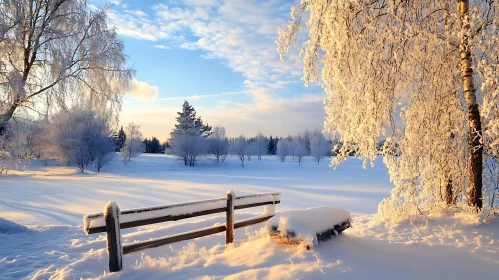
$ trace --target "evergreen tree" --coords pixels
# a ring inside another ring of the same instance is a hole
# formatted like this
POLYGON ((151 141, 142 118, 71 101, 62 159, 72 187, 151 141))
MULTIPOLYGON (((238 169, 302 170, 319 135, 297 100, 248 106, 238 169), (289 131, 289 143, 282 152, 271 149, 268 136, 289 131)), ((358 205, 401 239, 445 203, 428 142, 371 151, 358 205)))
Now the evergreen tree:
POLYGON ((270 136, 268 146, 268 154, 273 155, 275 155, 275 153, 273 153, 274 149, 274 144, 275 146, 274 139, 271 137, 273 136, 270 136))
POLYGON ((118 133, 115 141, 116 141, 116 152, 120 151, 123 147, 125 145, 126 139, 126 134, 123 128, 123 126, 122 125, 118 133))
POLYGON ((180 116, 176 117, 177 123, 173 132, 178 131, 182 131, 187 132, 188 130, 190 134, 194 134, 200 132, 201 137, 207 137, 211 135, 211 131, 212 127, 208 125, 209 124, 204 125, 200 117, 196 117, 196 112, 194 108, 185 100, 182 106, 182 111, 176 113, 180 116))
POLYGON ((173 153, 183 159, 185 165, 189 164, 190 166, 194 166, 196 161, 196 157, 206 152, 207 148, 206 137, 211 136, 211 126, 203 124, 201 117, 196 117, 196 110, 185 100, 182 106, 182 111, 178 112, 177 123, 171 134, 171 142, 173 153))
POLYGON ((145 138, 143 141, 144 147, 144 152, 147 153, 151 153, 150 148, 150 140, 147 139, 149 138, 145 138))
POLYGON ((159 141, 156 137, 153 136, 150 142, 150 145, 151 153, 160 153, 161 151, 161 145, 159 141))
POLYGON ((153 136, 150 140, 146 138, 143 142, 145 149, 145 153, 160 153, 164 152, 164 149, 157 138, 153 136))

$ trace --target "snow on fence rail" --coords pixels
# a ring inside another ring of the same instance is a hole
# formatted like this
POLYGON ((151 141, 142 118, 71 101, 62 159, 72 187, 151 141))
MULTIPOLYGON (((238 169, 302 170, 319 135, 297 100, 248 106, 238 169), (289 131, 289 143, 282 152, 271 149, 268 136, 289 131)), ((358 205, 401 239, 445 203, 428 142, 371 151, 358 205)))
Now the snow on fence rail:
POLYGON ((107 232, 107 246, 109 257, 109 268, 110 272, 120 271, 122 267, 122 255, 148 248, 152 248, 172 243, 201 237, 226 231, 226 244, 233 243, 234 229, 251 225, 265 221, 274 216, 273 211, 259 216, 234 222, 234 210, 249 208, 260 206, 280 204, 281 193, 265 193, 248 195, 236 197, 233 191, 228 191, 226 198, 221 198, 168 205, 126 210, 120 211, 118 205, 111 200, 105 207, 103 213, 88 214, 83 217, 84 223, 84 233, 91 234, 107 232), (226 211, 226 224, 201 229, 150 240, 128 244, 122 246, 120 230, 140 226, 207 215, 226 211))

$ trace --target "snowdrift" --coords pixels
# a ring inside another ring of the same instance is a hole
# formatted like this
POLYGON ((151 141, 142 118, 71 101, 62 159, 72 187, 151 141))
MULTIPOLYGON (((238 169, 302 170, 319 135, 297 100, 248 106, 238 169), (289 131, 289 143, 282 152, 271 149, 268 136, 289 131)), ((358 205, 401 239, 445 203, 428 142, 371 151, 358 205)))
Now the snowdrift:
POLYGON ((30 232, 31 230, 24 226, 2 218, 0 218, 0 234, 17 234, 26 232, 30 232))

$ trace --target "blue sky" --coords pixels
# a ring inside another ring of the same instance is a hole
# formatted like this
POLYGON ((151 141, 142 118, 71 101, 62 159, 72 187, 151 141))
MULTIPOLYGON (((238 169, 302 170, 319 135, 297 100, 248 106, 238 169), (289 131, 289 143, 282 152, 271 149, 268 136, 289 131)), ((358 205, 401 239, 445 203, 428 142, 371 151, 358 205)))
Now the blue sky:
MULTIPOLYGON (((174 124, 176 114, 184 100, 188 100, 195 108, 204 121, 212 125, 225 125, 228 136, 253 136, 259 131, 267 135, 278 135, 283 136, 322 127, 325 115, 323 107, 324 91, 316 85, 305 87, 300 79, 302 74, 302 58, 298 56, 298 48, 294 49, 286 61, 281 62, 276 50, 277 28, 286 24, 290 18, 289 9, 298 1, 210 0, 160 1, 147 0, 139 1, 111 0, 113 5, 108 12, 109 24, 116 27, 120 37, 125 43, 125 51, 137 72, 129 93, 125 98, 121 118, 123 124, 133 121, 141 125, 145 137, 157 136, 162 140, 166 139, 174 124)), ((90 2, 91 7, 107 4, 99 0, 90 2)))

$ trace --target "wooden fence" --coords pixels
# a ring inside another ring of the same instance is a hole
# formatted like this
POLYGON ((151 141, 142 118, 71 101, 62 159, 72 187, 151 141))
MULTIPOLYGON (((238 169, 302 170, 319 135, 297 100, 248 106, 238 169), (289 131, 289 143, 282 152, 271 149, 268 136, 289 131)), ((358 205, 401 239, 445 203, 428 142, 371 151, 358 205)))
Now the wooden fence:
POLYGON ((111 201, 106 205, 103 213, 84 215, 84 230, 86 234, 107 233, 107 248, 109 256, 109 271, 114 272, 122 270, 122 255, 148 248, 152 248, 176 242, 207 236, 225 231, 227 244, 232 243, 234 239, 234 229, 256 224, 265 221, 274 216, 272 213, 238 221, 234 221, 234 214, 235 210, 267 205, 280 204, 281 193, 263 193, 236 197, 233 191, 229 191, 225 198, 214 199, 167 205, 121 211, 116 203, 111 201), (226 212, 226 224, 214 226, 146 241, 122 245, 120 229, 124 229, 170 221, 175 221, 183 219, 218 213, 226 212))

